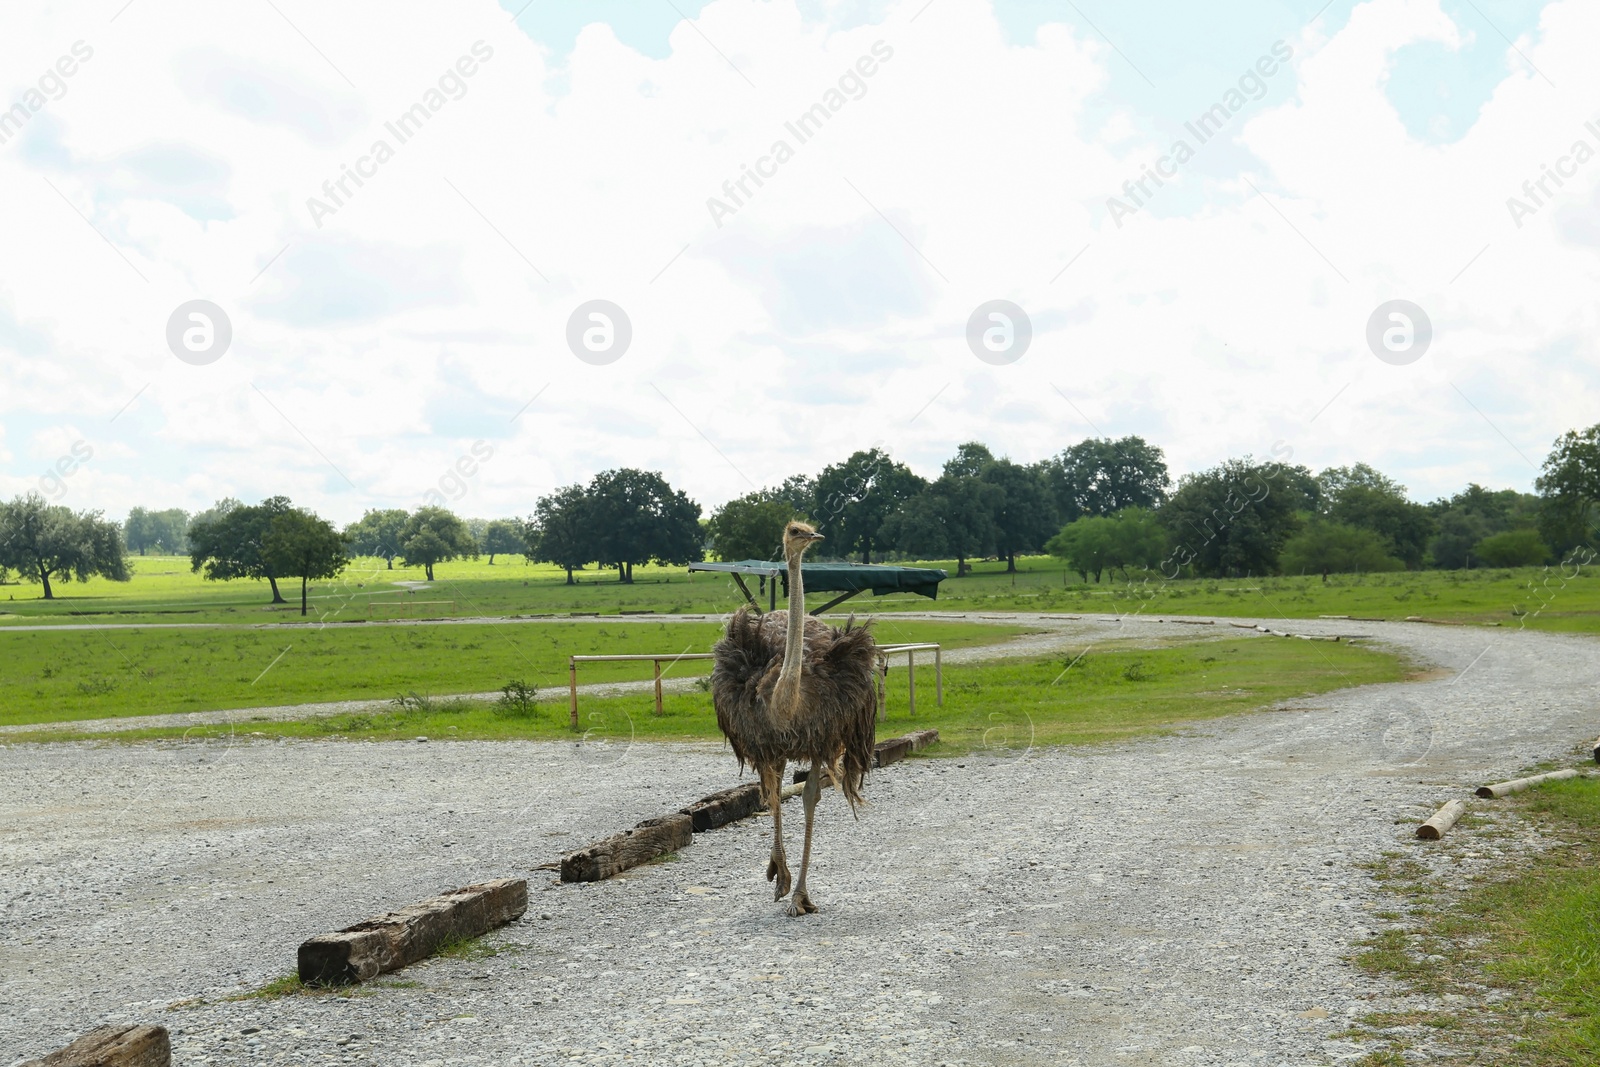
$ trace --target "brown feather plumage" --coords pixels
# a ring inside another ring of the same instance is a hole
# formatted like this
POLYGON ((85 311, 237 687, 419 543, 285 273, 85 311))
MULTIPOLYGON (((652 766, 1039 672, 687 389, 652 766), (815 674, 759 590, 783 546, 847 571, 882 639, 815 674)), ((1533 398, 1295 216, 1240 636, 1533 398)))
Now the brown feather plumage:
POLYGON ((876 715, 876 644, 869 627, 850 620, 840 629, 808 616, 805 622, 800 711, 787 719, 774 714, 770 704, 783 659, 789 619, 782 613, 758 614, 741 607, 730 619, 724 637, 715 645, 712 692, 719 727, 728 739, 741 766, 782 765, 787 760, 808 761, 816 772, 824 770, 834 779, 853 808, 862 801, 860 785, 872 762, 876 715))

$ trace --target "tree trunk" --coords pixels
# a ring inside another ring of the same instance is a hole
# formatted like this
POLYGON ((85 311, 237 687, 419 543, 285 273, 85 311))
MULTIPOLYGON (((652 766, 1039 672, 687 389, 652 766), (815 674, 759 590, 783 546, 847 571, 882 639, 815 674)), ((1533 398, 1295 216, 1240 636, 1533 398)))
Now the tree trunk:
POLYGON ((958 557, 958 569, 957 578, 965 576, 968 571, 968 567, 963 556, 958 557))
POLYGON ((282 596, 278 587, 275 576, 268 575, 268 578, 272 593, 271 604, 283 604, 288 602, 282 596))
POLYGON ((574 584, 573 571, 571 567, 566 567, 566 584, 570 586, 574 584))
POLYGON ((40 566, 40 574, 43 587, 43 598, 47 600, 53 599, 53 593, 49 578, 49 571, 40 566))
POLYGON ((1007 573, 1016 573, 1015 557, 1014 553, 1008 553, 1007 558, 1008 564, 1007 569, 1007 573))
POLYGON ((495 553, 490 553, 488 560, 488 565, 493 566, 495 553))
POLYGON ((425 563, 425 575, 426 581, 432 582, 434 580, 433 565, 432 563, 425 563))
POLYGON ((387 569, 392 570, 394 565, 393 562, 393 556, 391 555, 386 557, 387 569))
POLYGON ((861 562, 864 564, 870 564, 870 544, 866 544, 862 550, 862 558, 861 562))
POLYGON ((303 617, 307 615, 307 604, 308 596, 307 591, 308 577, 303 575, 302 578, 302 596, 301 613, 303 617))

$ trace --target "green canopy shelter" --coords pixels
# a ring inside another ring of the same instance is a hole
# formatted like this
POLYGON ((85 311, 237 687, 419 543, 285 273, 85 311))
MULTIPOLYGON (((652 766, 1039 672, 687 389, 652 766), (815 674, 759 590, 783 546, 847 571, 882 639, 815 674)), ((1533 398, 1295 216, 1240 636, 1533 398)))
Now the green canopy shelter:
MULTIPOLYGON (((939 583, 949 576, 944 569, 839 563, 802 563, 805 592, 839 592, 843 594, 809 612, 818 615, 862 592, 869 591, 878 596, 896 592, 908 592, 936 599, 939 583)), ((769 611, 776 607, 777 581, 782 580, 787 596, 787 565, 780 561, 744 560, 736 562, 710 562, 690 563, 687 569, 731 574, 748 601, 759 613, 762 609, 744 581, 744 575, 754 575, 770 581, 769 611)))

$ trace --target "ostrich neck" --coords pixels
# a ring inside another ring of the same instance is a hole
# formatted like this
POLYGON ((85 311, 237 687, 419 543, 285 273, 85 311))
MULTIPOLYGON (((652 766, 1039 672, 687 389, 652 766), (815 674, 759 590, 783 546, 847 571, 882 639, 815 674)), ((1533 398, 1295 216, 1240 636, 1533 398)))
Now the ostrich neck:
POLYGON ((789 609, 784 657, 774 693, 775 710, 783 714, 792 713, 798 705, 801 664, 803 656, 805 611, 801 561, 801 553, 796 553, 788 562, 789 609))

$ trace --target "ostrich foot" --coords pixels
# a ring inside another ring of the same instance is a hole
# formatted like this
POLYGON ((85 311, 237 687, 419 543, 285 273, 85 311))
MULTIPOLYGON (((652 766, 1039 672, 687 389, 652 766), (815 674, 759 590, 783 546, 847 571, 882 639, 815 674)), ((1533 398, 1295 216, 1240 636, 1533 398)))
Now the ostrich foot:
POLYGON ((766 874, 767 880, 776 882, 774 901, 782 900, 789 893, 791 885, 791 875, 785 859, 781 854, 775 853, 770 859, 766 874))
POLYGON ((787 910, 788 916, 795 917, 818 912, 818 908, 813 904, 804 888, 800 888, 795 890, 787 910))

